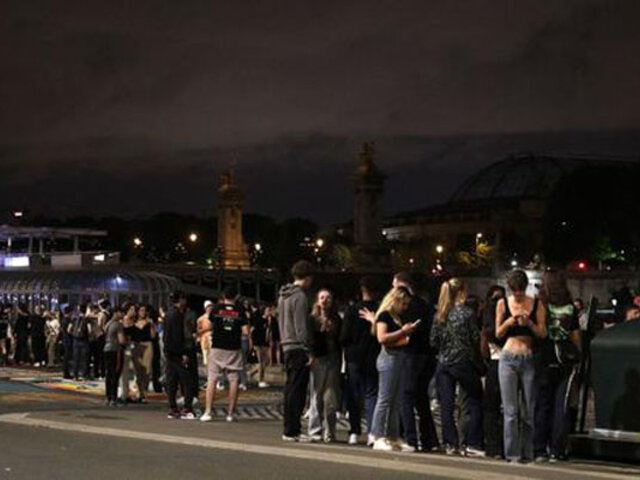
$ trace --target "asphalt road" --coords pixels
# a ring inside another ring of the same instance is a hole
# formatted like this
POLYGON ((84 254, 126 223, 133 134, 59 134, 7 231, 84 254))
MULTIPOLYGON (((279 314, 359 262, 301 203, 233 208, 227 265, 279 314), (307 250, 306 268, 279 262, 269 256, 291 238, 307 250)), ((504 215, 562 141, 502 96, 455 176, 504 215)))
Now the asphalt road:
POLYGON ((258 404, 243 404, 245 414, 238 423, 228 424, 219 417, 212 423, 167 420, 164 403, 115 409, 101 407, 99 398, 21 386, 5 386, 0 392, 0 479, 110 479, 166 479, 179 480, 195 478, 236 479, 302 479, 306 480, 442 478, 464 480, 550 479, 577 480, 627 480, 640 478, 640 468, 575 462, 552 465, 510 465, 495 460, 452 457, 437 454, 379 453, 362 446, 354 447, 346 445, 346 431, 339 430, 339 442, 331 445, 292 444, 281 442, 281 420, 273 418, 274 410, 262 415, 258 404))

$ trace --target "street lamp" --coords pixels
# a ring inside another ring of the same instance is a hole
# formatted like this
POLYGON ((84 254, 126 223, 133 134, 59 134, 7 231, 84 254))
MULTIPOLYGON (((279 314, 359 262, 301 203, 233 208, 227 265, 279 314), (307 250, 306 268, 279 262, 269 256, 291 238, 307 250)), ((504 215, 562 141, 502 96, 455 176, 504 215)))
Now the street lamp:
POLYGON ((141 238, 140 237, 136 237, 133 239, 133 243, 135 247, 139 248, 141 247, 143 243, 141 238))
POLYGON ((188 237, 190 242, 195 243, 198 239, 198 235, 195 233, 191 233, 188 237))
POLYGON ((436 247, 436 251, 440 256, 443 253, 444 249, 445 248, 441 245, 437 245, 436 247))
POLYGON ((318 238, 316 241, 316 245, 318 248, 322 248, 323 247, 325 242, 324 241, 322 238, 318 238))

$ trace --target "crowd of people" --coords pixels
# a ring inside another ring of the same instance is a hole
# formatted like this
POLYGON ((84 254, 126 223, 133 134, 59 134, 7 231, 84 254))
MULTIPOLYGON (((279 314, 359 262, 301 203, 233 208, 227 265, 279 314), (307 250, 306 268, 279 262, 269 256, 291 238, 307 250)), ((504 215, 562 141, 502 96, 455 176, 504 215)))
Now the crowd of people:
POLYGON ((442 451, 449 455, 490 456, 514 462, 556 461, 568 458, 568 436, 575 418, 568 392, 576 386, 576 373, 580 358, 580 304, 572 301, 563 273, 547 271, 537 296, 528 295, 528 277, 522 269, 508 273, 508 290, 493 285, 483 300, 469 294, 463 281, 454 277, 443 283, 436 303, 417 295, 410 274, 397 273, 387 293, 380 296, 371 278, 362 278, 360 299, 339 315, 330 289, 320 288, 311 307, 306 302, 314 278, 313 266, 302 260, 292 268, 293 282, 281 289, 278 307, 286 374, 283 441, 335 441, 336 413, 346 404, 350 423, 348 444, 364 443, 380 451, 442 451), (431 397, 435 397, 440 408, 441 438, 434 426, 431 397), (301 418, 309 398, 307 433, 303 433, 301 418), (362 417, 366 426, 367 438, 362 438, 362 417))
MULTIPOLYGON (((449 455, 489 456, 513 462, 556 461, 568 458, 568 436, 576 421, 575 400, 582 346, 581 331, 585 329, 583 301, 571 298, 563 272, 546 271, 541 285, 531 289, 525 271, 515 269, 507 274, 507 289, 494 284, 483 299, 469 294, 463 280, 454 277, 442 283, 437 300, 418 295, 411 274, 397 272, 388 288, 381 288, 374 278, 362 277, 358 299, 340 307, 331 288, 320 287, 310 301, 315 266, 302 260, 292 267, 293 282, 282 287, 276 305, 262 305, 240 300, 235 289, 227 286, 216 301, 205 300, 201 316, 188 307, 186 294, 175 292, 167 309, 129 303, 112 307, 107 301, 53 312, 36 307, 31 313, 25 305, 0 307, 0 361, 36 366, 62 366, 64 378, 104 378, 106 405, 117 407, 129 403, 145 403, 148 390, 167 391, 170 419, 212 421, 217 393, 228 388, 226 421, 235 422, 239 391, 246 390, 253 372, 256 386, 266 389, 266 366, 281 365, 285 372, 283 441, 335 442, 337 418, 343 414, 349 421, 348 444, 365 444, 379 451, 441 451, 449 455), (204 405, 200 407, 200 364, 207 368, 204 405), (432 409, 438 406, 442 429, 437 430, 432 409)), ((632 303, 625 311, 627 321, 640 318, 640 307, 632 303)))

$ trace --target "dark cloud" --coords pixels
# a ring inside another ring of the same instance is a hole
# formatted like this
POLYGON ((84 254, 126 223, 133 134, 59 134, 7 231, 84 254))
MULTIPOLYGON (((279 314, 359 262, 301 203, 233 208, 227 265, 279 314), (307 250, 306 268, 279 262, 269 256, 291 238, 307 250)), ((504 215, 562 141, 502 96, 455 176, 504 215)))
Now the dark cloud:
POLYGON ((381 160, 394 175, 390 182, 389 209, 407 208, 445 199, 458 179, 499 155, 528 149, 630 154, 638 151, 632 130, 640 128, 640 31, 636 26, 640 3, 632 0, 493 0, 465 2, 442 0, 219 2, 209 0, 112 2, 69 0, 63 2, 8 0, 0 8, 0 160, 5 164, 1 195, 47 209, 140 212, 169 208, 197 211, 212 197, 198 200, 195 193, 210 188, 219 169, 236 158, 245 171, 251 208, 280 216, 298 213, 331 220, 349 217, 350 208, 341 193, 350 190, 346 177, 361 139, 379 139, 381 160), (132 201, 107 196, 104 185, 128 192, 137 189, 145 193, 132 201), (174 179, 186 186, 172 197, 164 195, 174 179), (398 177, 417 190, 397 189, 398 177), (424 190, 415 178, 426 178, 424 190), (32 187, 43 194, 26 195, 32 187), (594 141, 590 132, 602 132, 594 141), (77 193, 65 198, 68 188, 77 193))

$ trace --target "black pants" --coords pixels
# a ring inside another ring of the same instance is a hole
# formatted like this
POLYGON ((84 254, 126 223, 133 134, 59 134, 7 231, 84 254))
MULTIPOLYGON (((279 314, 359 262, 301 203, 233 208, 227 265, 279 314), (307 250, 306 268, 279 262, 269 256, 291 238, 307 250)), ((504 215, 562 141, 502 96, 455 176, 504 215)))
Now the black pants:
POLYGON ((291 437, 296 437, 300 435, 301 431, 301 416, 303 412, 308 391, 310 369, 307 365, 308 359, 307 353, 304 350, 299 349, 291 351, 284 352, 284 357, 286 377, 286 381, 284 389, 284 435, 291 437))
POLYGON ((122 359, 122 350, 110 352, 104 352, 103 356, 106 373, 105 383, 106 397, 108 400, 115 401, 117 400, 118 386, 123 364, 122 359))
POLYGON ((28 343, 28 333, 21 334, 16 335, 16 347, 14 359, 17 363, 28 363, 31 361, 28 343))
POLYGON ((105 370, 104 357, 103 353, 105 342, 105 337, 101 336, 96 339, 92 340, 89 345, 89 362, 93 369, 93 376, 96 378, 100 378, 105 376, 105 370))
POLYGON ((73 360, 73 337, 69 335, 65 338, 63 338, 63 374, 64 378, 71 378, 71 368, 73 360))
POLYGON ((33 354, 34 362, 45 364, 47 359, 46 350, 46 337, 42 336, 36 336, 31 338, 31 343, 33 354))
POLYGON ((75 378, 82 377, 86 377, 89 372, 88 363, 89 343, 88 339, 74 338, 73 347, 73 352, 74 374, 75 378))
POLYGON ((537 395, 535 414, 534 447, 534 456, 551 454, 557 456, 563 456, 567 454, 568 437, 570 424, 569 417, 566 407, 566 396, 570 371, 565 371, 560 368, 543 367, 536 379, 537 395))
POLYGON ((430 407, 430 402, 428 392, 429 384, 435 372, 436 366, 436 360, 426 355, 402 352, 402 399, 401 420, 406 443, 415 447, 419 446, 423 449, 429 450, 439 445, 437 434, 430 407), (418 431, 416 427, 416 412, 418 416, 418 431), (419 435, 420 444, 417 443, 419 435))
POLYGON ((484 421, 486 454, 492 457, 499 456, 503 456, 504 452, 503 441, 503 415, 501 411, 501 403, 502 405, 498 372, 499 360, 490 360, 488 366, 485 386, 484 407, 484 421))
POLYGON ((152 379, 154 391, 157 393, 163 392, 163 387, 160 381, 161 374, 161 351, 158 337, 152 340, 153 349, 152 372, 152 379))
POLYGON ((166 375, 168 400, 170 409, 174 410, 178 408, 176 399, 179 386, 184 395, 184 409, 191 410, 193 401, 192 380, 192 376, 188 367, 184 366, 181 357, 167 356, 166 363, 166 375))
POLYGON ((470 418, 468 440, 469 446, 479 449, 483 449, 483 412, 482 408, 483 392, 480 378, 471 361, 466 361, 451 365, 446 365, 439 364, 436 373, 436 380, 441 410, 443 439, 444 443, 456 447, 460 445, 454 417, 455 403, 455 390, 457 382, 467 392, 470 418))
POLYGON ((349 362, 347 366, 348 407, 350 428, 349 433, 359 435, 361 434, 361 416, 364 409, 367 427, 367 431, 370 432, 372 427, 373 414, 376 404, 378 389, 378 373, 374 365, 365 366, 355 363, 349 362))

